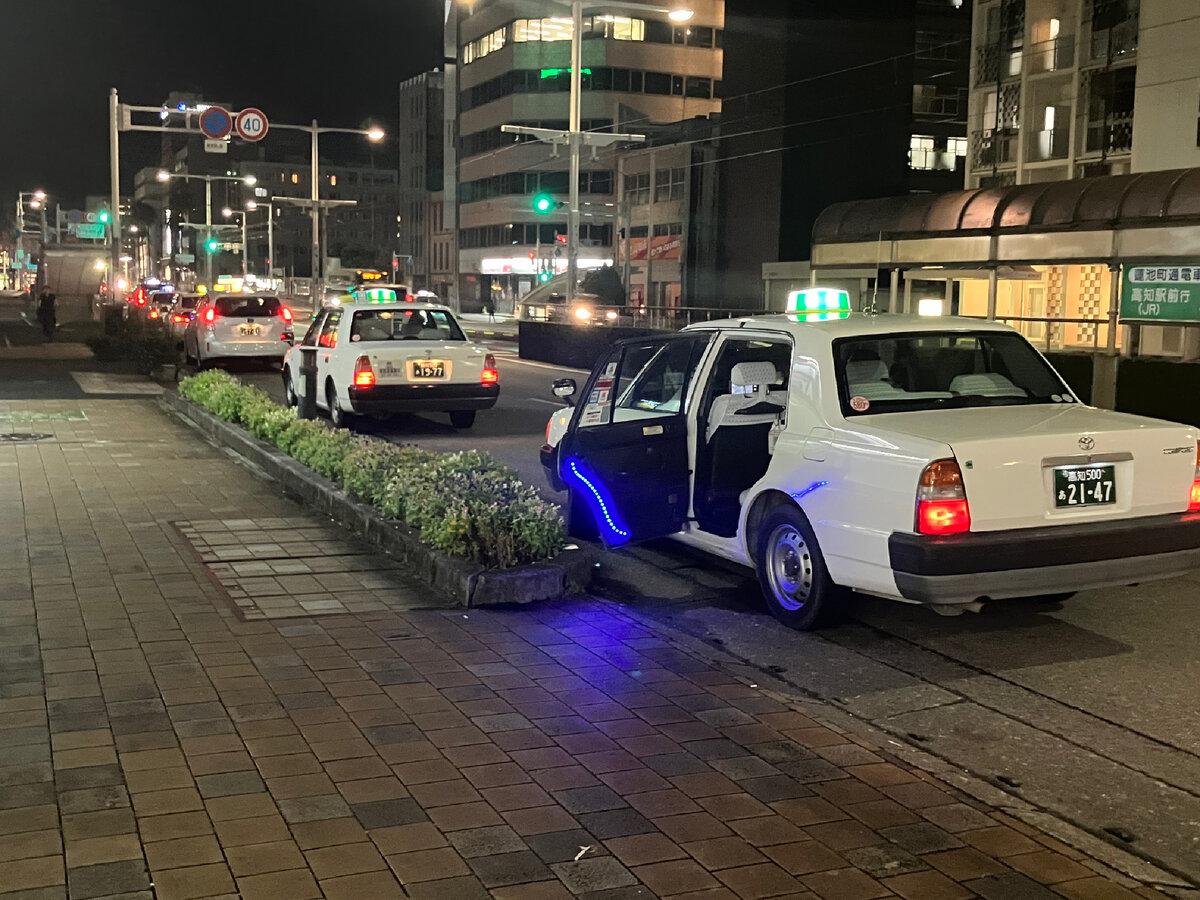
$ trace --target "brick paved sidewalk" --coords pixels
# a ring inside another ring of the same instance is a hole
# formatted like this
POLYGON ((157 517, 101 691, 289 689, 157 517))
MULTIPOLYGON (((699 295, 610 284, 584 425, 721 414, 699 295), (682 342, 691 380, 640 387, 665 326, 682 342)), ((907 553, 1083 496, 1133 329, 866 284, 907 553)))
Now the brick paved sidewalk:
POLYGON ((142 400, 0 402, 0 431, 25 430, 19 414, 37 408, 36 429, 54 440, 0 447, 0 900, 113 897, 380 900, 391 898, 808 898, 1125 898, 1161 896, 1117 878, 1082 855, 911 770, 867 742, 820 723, 820 708, 763 690, 735 670, 718 669, 671 643, 670 636, 599 600, 509 611, 413 611, 390 605, 314 607, 310 616, 249 620, 170 523, 201 520, 304 519, 306 512, 142 400))

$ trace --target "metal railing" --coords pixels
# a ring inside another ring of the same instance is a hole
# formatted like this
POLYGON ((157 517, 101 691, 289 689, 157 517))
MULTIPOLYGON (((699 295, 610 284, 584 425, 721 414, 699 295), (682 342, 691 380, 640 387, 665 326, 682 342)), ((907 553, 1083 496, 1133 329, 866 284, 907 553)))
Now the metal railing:
POLYGON ((1030 73, 1036 74, 1069 68, 1074 64, 1075 50, 1075 35, 1060 35, 1052 39, 1035 43, 1030 47, 1029 60, 1030 73))
MULTIPOLYGON (((1028 330, 1014 326, 1032 341, 1044 342, 1045 351, 1055 349, 1057 326, 1077 325, 1082 327, 1093 326, 1091 338, 1092 352, 1098 354, 1101 342, 1100 338, 1101 328, 1109 328, 1109 318, 1078 318, 1014 316, 996 315, 996 321, 1007 323, 1039 323, 1045 325, 1044 334, 1030 334, 1028 330)), ((1082 344, 1065 344, 1065 328, 1057 343, 1059 348, 1087 346, 1082 344)))

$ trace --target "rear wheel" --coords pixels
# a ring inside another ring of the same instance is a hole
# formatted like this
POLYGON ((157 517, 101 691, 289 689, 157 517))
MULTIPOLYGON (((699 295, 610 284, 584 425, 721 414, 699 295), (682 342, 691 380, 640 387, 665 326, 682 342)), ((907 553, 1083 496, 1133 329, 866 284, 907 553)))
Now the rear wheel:
POLYGON ((295 407, 298 405, 298 398, 293 385, 289 368, 283 368, 283 383, 285 402, 288 407, 295 407))
POLYGON ((327 401, 330 420, 334 427, 350 429, 354 427, 355 416, 344 409, 340 402, 335 386, 330 382, 327 387, 327 401))
POLYGON ((449 416, 453 427, 463 429, 469 428, 473 425, 476 415, 476 410, 463 410, 461 411, 450 411, 449 416))
POLYGON ((799 630, 810 630, 829 623, 845 593, 830 578, 814 534, 802 512, 793 505, 779 507, 769 513, 761 525, 756 552, 756 567, 761 589, 773 615, 783 624, 799 630))

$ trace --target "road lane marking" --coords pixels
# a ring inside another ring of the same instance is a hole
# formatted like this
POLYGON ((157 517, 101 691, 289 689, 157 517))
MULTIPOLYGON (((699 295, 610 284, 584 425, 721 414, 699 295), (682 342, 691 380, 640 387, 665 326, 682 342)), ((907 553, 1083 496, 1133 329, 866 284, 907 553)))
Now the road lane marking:
POLYGON ((558 408, 560 408, 565 405, 558 401, 553 401, 541 398, 533 397, 526 398, 535 402, 552 405, 558 408))
POLYGON ((587 369, 579 369, 571 367, 553 365, 519 358, 513 358, 511 359, 506 359, 505 362, 517 363, 534 367, 548 369, 556 371, 570 371, 586 373, 591 371, 587 369))

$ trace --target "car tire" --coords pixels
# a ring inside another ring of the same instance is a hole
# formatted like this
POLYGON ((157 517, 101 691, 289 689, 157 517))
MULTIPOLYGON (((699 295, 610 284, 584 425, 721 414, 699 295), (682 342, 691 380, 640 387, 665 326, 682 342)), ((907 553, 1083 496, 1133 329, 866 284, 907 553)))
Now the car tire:
POLYGON ((453 427, 459 429, 466 429, 473 426, 476 416, 476 410, 449 411, 450 420, 453 427))
POLYGON ((772 614, 783 624, 798 630, 811 630, 829 624, 840 609, 846 592, 832 582, 812 528, 799 508, 790 504, 780 506, 769 512, 760 526, 755 554, 756 569, 761 589, 772 614))
POLYGON ((326 390, 328 410, 331 424, 336 428, 344 428, 350 430, 354 428, 355 416, 344 409, 339 400, 335 386, 330 381, 326 390))
POLYGON ((299 401, 293 385, 289 368, 284 368, 282 373, 285 404, 289 407, 297 407, 299 401))

